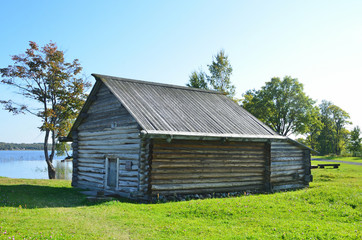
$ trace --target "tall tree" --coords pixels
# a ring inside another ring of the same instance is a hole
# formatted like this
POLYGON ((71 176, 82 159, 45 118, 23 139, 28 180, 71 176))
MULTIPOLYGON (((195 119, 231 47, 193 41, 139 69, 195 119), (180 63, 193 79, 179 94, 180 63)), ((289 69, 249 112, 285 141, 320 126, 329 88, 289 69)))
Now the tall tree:
POLYGON ((232 68, 229 60, 227 55, 225 54, 224 50, 220 50, 217 55, 213 57, 212 64, 208 65, 208 69, 210 73, 209 75, 201 70, 199 72, 195 71, 191 73, 187 86, 196 88, 205 89, 209 89, 221 92, 225 94, 231 98, 233 98, 235 94, 235 86, 231 82, 230 77, 232 73, 232 68))
POLYGON ((42 125, 38 128, 45 133, 44 142, 44 152, 45 158, 48 168, 48 173, 49 179, 55 179, 55 169, 53 165, 53 158, 55 153, 58 136, 64 136, 71 126, 72 119, 74 119, 83 105, 86 98, 85 89, 90 86, 86 81, 79 76, 82 69, 77 58, 71 62, 66 62, 63 51, 58 50, 57 45, 51 42, 40 48, 35 42, 29 41, 29 47, 24 54, 16 55, 12 56, 13 65, 0 69, 2 79, 1 83, 12 87, 21 95, 31 100, 31 106, 23 103, 18 103, 12 100, 0 100, 6 110, 14 114, 25 113, 29 113, 39 117, 42 121, 42 125), (51 149, 48 149, 48 143, 51 143, 51 149))
POLYGON ((214 57, 211 65, 208 65, 209 73, 210 71, 210 76, 207 76, 208 81, 214 90, 219 91, 223 93, 232 98, 235 94, 235 87, 231 82, 230 77, 232 73, 233 70, 230 63, 227 55, 226 55, 224 50, 220 50, 218 54, 214 57))
POLYGON ((244 98, 242 102, 243 107, 269 126, 275 131, 282 135, 287 136, 293 133, 296 134, 303 134, 309 131, 310 124, 309 123, 313 121, 317 121, 316 111, 313 105, 315 102, 304 93, 303 85, 295 78, 291 78, 290 76, 286 76, 282 81, 278 77, 272 78, 270 82, 268 82, 259 90, 248 90, 243 96, 244 98))
POLYGON ((340 155, 343 147, 347 141, 348 132, 345 127, 349 124, 352 124, 348 121, 349 119, 349 114, 339 107, 335 105, 329 101, 323 100, 319 106, 321 111, 321 120, 323 124, 323 128, 319 137, 318 136, 319 148, 319 152, 324 155, 327 154, 333 154, 340 155))
POLYGON ((348 150, 354 155, 352 156, 357 156, 358 153, 362 151, 362 144, 361 131, 359 127, 360 126, 355 126, 357 127, 354 127, 350 134, 350 137, 349 142, 347 146, 348 150))

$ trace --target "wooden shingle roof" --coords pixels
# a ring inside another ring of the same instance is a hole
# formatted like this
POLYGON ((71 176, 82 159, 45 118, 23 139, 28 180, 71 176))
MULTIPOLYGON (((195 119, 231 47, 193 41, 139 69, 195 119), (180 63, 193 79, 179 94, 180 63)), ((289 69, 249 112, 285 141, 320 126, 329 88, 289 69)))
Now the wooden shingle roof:
POLYGON ((189 135, 202 136, 236 137, 269 138, 285 138, 275 132, 226 96, 218 92, 164 84, 141 81, 115 77, 96 74, 92 74, 97 80, 105 84, 109 89, 119 100, 139 124, 145 134, 151 134, 189 135))

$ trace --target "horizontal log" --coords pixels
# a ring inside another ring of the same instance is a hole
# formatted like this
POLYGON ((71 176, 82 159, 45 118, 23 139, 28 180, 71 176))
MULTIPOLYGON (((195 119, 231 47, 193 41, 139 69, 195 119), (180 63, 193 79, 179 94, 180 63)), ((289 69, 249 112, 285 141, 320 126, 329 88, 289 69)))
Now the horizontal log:
POLYGON ((119 182, 134 182, 138 184, 138 178, 136 177, 128 177, 123 176, 119 177, 119 182))
POLYGON ((249 155, 253 156, 254 155, 261 156, 265 156, 264 152, 251 150, 224 150, 220 149, 208 150, 181 150, 175 149, 165 150, 153 149, 153 153, 158 155, 159 154, 168 155, 181 154, 186 155, 203 154, 212 155, 210 154, 221 155, 249 155))
POLYGON ((101 123, 97 123, 93 124, 94 123, 88 123, 87 125, 83 124, 82 123, 78 129, 81 132, 87 132, 106 131, 111 131, 115 129, 115 124, 117 124, 117 126, 127 126, 131 124, 135 124, 135 122, 134 121, 122 122, 123 123, 112 121, 114 122, 104 123, 106 122, 101 123))
POLYGON ((83 172, 88 172, 99 173, 103 174, 105 173, 105 169, 98 168, 84 167, 79 166, 78 169, 78 171, 83 172))
POLYGON ((118 113, 113 110, 111 111, 103 112, 99 114, 88 112, 89 115, 87 119, 83 120, 82 124, 81 122, 82 129, 87 128, 98 125, 101 126, 105 126, 109 125, 110 126, 117 121, 118 125, 122 125, 122 123, 136 123, 136 122, 130 115, 126 116, 122 116, 118 113))
POLYGON ((82 188, 96 189, 95 188, 101 189, 105 186, 102 184, 100 184, 92 182, 80 180, 78 179, 77 187, 82 188))
POLYGON ((89 158, 85 158, 79 157, 78 160, 78 162, 85 163, 89 163, 104 164, 105 162, 105 158, 99 159, 89 158))
POLYGON ((223 178, 242 177, 249 177, 262 176, 262 173, 251 173, 253 172, 248 173, 244 172, 230 173, 198 173, 196 174, 187 172, 183 173, 182 172, 180 173, 169 173, 159 174, 161 173, 153 174, 152 173, 151 178, 155 180, 170 179, 191 179, 213 178, 217 179, 218 178, 223 178))
POLYGON ((90 182, 98 184, 104 184, 104 181, 96 178, 86 176, 79 174, 78 177, 78 181, 82 180, 88 182, 90 182))
POLYGON ((187 154, 177 154, 176 152, 174 153, 167 154, 153 153, 153 158, 156 159, 185 159, 189 158, 190 159, 194 158, 201 159, 205 158, 208 159, 212 158, 219 159, 226 159, 224 158, 233 159, 239 159, 252 158, 263 159, 265 155, 261 154, 191 154, 193 153, 187 154))
POLYGON ((93 136, 84 136, 80 137, 79 142, 82 141, 90 141, 97 140, 95 141, 111 140, 128 139, 140 139, 138 135, 134 135, 133 137, 128 137, 128 136, 121 133, 116 134, 112 134, 111 131, 105 131, 104 134, 97 135, 93 136))
POLYGON ((103 154, 103 156, 107 155, 111 155, 111 154, 115 155, 130 154, 137 154, 137 156, 139 152, 135 150, 110 150, 112 149, 106 150, 95 150, 83 149, 79 149, 79 154, 103 154))
POLYGON ((271 172, 283 171, 294 170, 304 170, 304 167, 302 166, 272 166, 271 168, 271 172))
POLYGON ((188 140, 184 140, 176 139, 171 141, 171 143, 169 143, 165 140, 154 140, 154 147, 159 147, 178 146, 182 147, 185 146, 192 147, 196 146, 199 147, 217 145, 221 145, 225 147, 241 146, 250 147, 258 147, 263 148, 265 144, 266 143, 260 142, 251 142, 253 143, 247 142, 242 142, 230 141, 222 143, 223 142, 218 141, 214 141, 210 140, 211 141, 188 140))
POLYGON ((304 163, 306 162, 302 161, 284 161, 282 162, 271 162, 271 166, 273 167, 276 166, 274 167, 283 166, 304 166, 304 163))
POLYGON ((153 148, 158 151, 162 151, 175 150, 179 151, 183 150, 188 151, 196 151, 194 150, 205 151, 213 150, 217 149, 227 151, 264 151, 265 147, 262 145, 255 145, 257 146, 250 145, 246 146, 240 145, 228 146, 222 145, 219 141, 217 144, 213 145, 201 145, 197 144, 193 145, 176 145, 178 144, 172 145, 173 144, 165 145, 159 145, 155 144, 153 148))
POLYGON ((116 154, 108 154, 100 153, 102 154, 82 153, 88 151, 81 151, 83 152, 79 154, 79 158, 86 158, 84 159, 90 158, 95 160, 96 161, 100 161, 97 159, 102 159, 104 162, 104 160, 106 157, 113 158, 118 158, 124 160, 138 160, 139 156, 137 153, 135 154, 122 153, 116 154))
POLYGON ((129 193, 136 192, 138 191, 138 187, 128 187, 124 186, 126 187, 121 187, 117 189, 117 193, 129 193))
POLYGON ((78 167, 83 167, 98 168, 103 168, 106 166, 103 164, 87 163, 78 162, 78 167))
POLYGON ((190 173, 192 169, 192 173, 238 173, 243 172, 247 173, 248 172, 257 173, 264 172, 266 168, 256 168, 252 167, 246 168, 247 167, 241 168, 228 168, 221 167, 217 168, 191 168, 193 169, 187 168, 176 168, 152 169, 152 174, 165 173, 177 173, 188 172, 190 173))
POLYGON ((128 139, 116 138, 118 139, 113 139, 95 140, 83 140, 78 144, 81 146, 85 145, 86 146, 107 146, 111 145, 111 146, 115 145, 132 144, 140 144, 140 139, 136 138, 137 139, 128 139))
MULTIPOLYGON (((215 162, 209 163, 205 162, 199 163, 176 162, 172 163, 167 163, 169 164, 154 162, 152 164, 152 168, 179 168, 192 168, 196 167, 215 168, 222 167, 237 168, 252 167, 256 167, 263 168, 265 164, 261 163, 241 163, 243 162, 237 163, 219 163, 215 162)), ((192 171, 192 169, 189 170, 192 171)))
POLYGON ((246 159, 248 158, 242 159, 235 159, 229 158, 217 159, 211 158, 213 159, 207 158, 201 158, 192 159, 188 158, 184 159, 161 159, 157 158, 159 159, 152 159, 152 162, 155 163, 169 164, 178 163, 193 163, 197 164, 208 163, 259 163, 263 165, 265 164, 265 159, 246 159))
POLYGON ((299 175, 299 174, 296 176, 289 176, 279 177, 275 177, 271 178, 271 183, 275 184, 276 183, 282 183, 280 182, 288 183, 294 181, 298 181, 303 179, 304 175, 299 175))
POLYGON ((102 180, 103 182, 105 174, 99 173, 95 173, 80 171, 78 171, 78 176, 84 176, 93 178, 102 180))
POLYGON ((109 101, 99 100, 92 104, 88 110, 88 113, 91 114, 101 114, 105 112, 113 111, 117 111, 122 112, 122 110, 121 105, 119 101, 118 102, 111 100, 109 101))
POLYGON ((304 156, 302 152, 300 151, 281 151, 277 152, 275 151, 271 151, 271 156, 272 158, 277 157, 302 157, 304 156))
POLYGON ((110 128, 106 131, 102 130, 103 131, 79 131, 78 136, 79 137, 86 137, 104 135, 123 134, 127 134, 130 132, 137 132, 138 125, 134 123, 130 124, 129 124, 112 128, 110 128))
POLYGON ((283 157, 273 157, 271 158, 273 162, 277 162, 292 161, 304 161, 303 157, 302 156, 298 157, 287 156, 283 157))
POLYGON ((237 182, 217 183, 203 183, 183 184, 172 184, 156 185, 152 185, 152 190, 182 190, 197 189, 214 188, 233 187, 239 187, 249 185, 254 185, 263 184, 263 182, 261 181, 254 181, 252 182, 237 182))
POLYGON ((289 175, 297 173, 300 174, 304 173, 306 171, 303 169, 299 169, 301 170, 282 171, 275 171, 271 172, 271 177, 275 177, 289 175))
POLYGON ((139 151, 139 144, 130 144, 112 145, 105 145, 97 146, 91 145, 91 146, 83 144, 79 149, 84 150, 126 150, 134 150, 139 151))
POLYGON ((138 187, 138 183, 136 182, 132 182, 126 181, 128 182, 122 181, 120 181, 118 185, 119 188, 136 188, 138 187))
POLYGON ((248 182, 263 181, 265 177, 261 176, 243 177, 239 177, 219 178, 198 178, 196 175, 195 178, 185 179, 179 179, 173 178, 161 180, 158 180, 152 179, 151 182, 152 185, 159 185, 180 184, 190 184, 194 183, 198 184, 205 183, 222 183, 237 182, 241 182, 245 183, 248 182))
POLYGON ((121 170, 119 171, 119 175, 120 179, 122 177, 138 177, 138 172, 136 171, 128 171, 121 170))

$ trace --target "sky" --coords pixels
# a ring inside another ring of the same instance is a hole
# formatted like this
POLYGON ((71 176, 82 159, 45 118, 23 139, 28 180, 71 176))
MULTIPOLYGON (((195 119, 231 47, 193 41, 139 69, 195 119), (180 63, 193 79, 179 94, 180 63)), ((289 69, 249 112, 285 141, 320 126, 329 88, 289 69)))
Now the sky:
MULTIPOLYGON (((237 90, 236 97, 241 98, 243 93, 251 89, 259 89, 273 77, 291 76, 303 84, 305 93, 319 103, 324 99, 332 102, 350 114, 352 126, 362 126, 361 93, 362 85, 362 1, 345 0, 341 1, 326 0, 282 1, 253 0, 226 1, 187 1, 109 1, 55 0, 51 1, 5 0, 1 2, 0 27, 0 69, 12 64, 11 56, 24 53, 30 41, 34 41, 42 46, 52 41, 64 52, 67 60, 79 59, 83 69, 84 77, 94 83, 91 73, 95 73, 141 80, 179 85, 185 85, 192 71, 202 69, 206 71, 214 56, 223 48, 228 57, 233 68, 231 79, 237 90)), ((37 128, 42 124, 37 117, 30 115, 14 115, 0 108, 0 142, 29 143, 43 141, 43 135, 37 128)), ((0 85, 0 100, 14 99, 23 102, 28 102, 7 86, 0 85)))

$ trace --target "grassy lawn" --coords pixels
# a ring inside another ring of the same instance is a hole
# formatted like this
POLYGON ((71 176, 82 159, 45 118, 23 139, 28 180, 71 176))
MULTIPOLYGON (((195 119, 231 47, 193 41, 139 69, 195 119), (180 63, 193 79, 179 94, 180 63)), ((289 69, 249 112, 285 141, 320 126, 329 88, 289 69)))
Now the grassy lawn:
POLYGON ((362 167, 341 163, 340 169, 313 169, 314 181, 309 188, 297 191, 244 196, 220 199, 195 200, 182 202, 173 202, 161 204, 140 204, 124 201, 113 201, 95 204, 86 201, 85 197, 76 189, 70 188, 70 181, 54 180, 35 180, 0 178, 0 239, 67 239, 362 239, 362 167))
POLYGON ((312 156, 312 158, 321 159, 336 160, 341 161, 358 162, 362 163, 362 157, 337 157, 321 156, 312 156))

